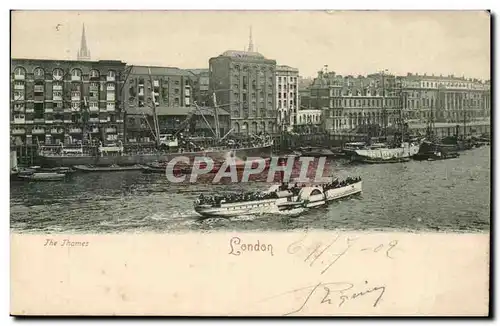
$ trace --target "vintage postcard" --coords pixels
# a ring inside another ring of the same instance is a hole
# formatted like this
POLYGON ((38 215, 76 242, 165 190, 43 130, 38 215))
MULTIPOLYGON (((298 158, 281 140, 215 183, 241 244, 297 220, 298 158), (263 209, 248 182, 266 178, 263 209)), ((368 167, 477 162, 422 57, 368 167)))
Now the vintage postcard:
POLYGON ((18 11, 11 12, 10 113, 11 315, 264 316, 489 316, 491 187, 491 153, 490 12, 480 11, 18 11))

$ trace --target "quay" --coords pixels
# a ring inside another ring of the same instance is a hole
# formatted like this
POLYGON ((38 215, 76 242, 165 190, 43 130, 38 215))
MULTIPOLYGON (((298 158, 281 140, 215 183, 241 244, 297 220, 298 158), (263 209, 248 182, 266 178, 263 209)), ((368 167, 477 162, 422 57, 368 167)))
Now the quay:
MULTIPOLYGON (((287 133, 273 135, 273 152, 278 153, 289 152, 301 147, 342 147, 345 143, 350 142, 365 141, 368 135, 361 133, 335 133, 317 132, 315 133, 294 134, 287 133)), ((17 165, 22 166, 27 166, 40 165, 41 163, 38 157, 38 146, 34 144, 26 145, 11 145, 11 159, 14 151, 17 165)), ((458 135, 463 134, 464 127, 455 123, 436 123, 434 128, 438 137, 444 137, 456 135, 458 128, 458 135)), ((485 133, 491 133, 490 121, 475 121, 467 123, 466 128, 466 134, 472 136, 479 136, 485 133)), ((154 143, 144 143, 136 144, 124 144, 124 152, 138 152, 136 151, 149 152, 154 151, 154 143)), ((416 134, 425 135, 427 124, 409 124, 409 128, 412 134, 416 134)), ((211 145, 208 139, 206 145, 211 145)))

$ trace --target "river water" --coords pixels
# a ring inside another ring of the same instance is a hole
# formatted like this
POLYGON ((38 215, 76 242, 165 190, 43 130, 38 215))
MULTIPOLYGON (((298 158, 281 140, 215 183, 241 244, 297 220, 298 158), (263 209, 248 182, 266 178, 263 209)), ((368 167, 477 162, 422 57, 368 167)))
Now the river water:
POLYGON ((137 171, 110 173, 75 174, 65 182, 11 182, 11 230, 17 232, 42 233, 104 233, 143 232, 222 231, 282 231, 298 229, 382 230, 405 231, 472 232, 490 231, 490 146, 461 153, 459 159, 375 165, 353 165, 338 161, 332 162, 330 167, 338 177, 361 176, 363 180, 363 194, 358 197, 333 203, 327 207, 309 211, 299 216, 268 215, 239 217, 230 219, 216 218, 201 220, 193 209, 193 202, 200 193, 209 194, 227 191, 266 189, 270 185, 263 182, 218 185, 201 183, 191 184, 170 184, 164 175, 148 175, 137 171))

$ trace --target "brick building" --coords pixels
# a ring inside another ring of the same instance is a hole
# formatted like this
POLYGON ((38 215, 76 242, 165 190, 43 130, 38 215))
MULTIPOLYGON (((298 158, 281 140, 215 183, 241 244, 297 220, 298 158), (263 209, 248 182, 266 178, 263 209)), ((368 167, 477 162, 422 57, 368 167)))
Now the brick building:
POLYGON ((276 100, 277 104, 277 124, 280 130, 286 130, 291 131, 296 123, 297 125, 297 114, 299 103, 298 83, 299 71, 298 69, 283 65, 278 65, 276 68, 276 90, 277 96, 276 100))
POLYGON ((124 74, 125 63, 118 61, 82 61, 60 60, 18 59, 11 59, 11 133, 13 144, 32 144, 36 143, 45 144, 74 144, 94 138, 105 142, 113 143, 123 138, 123 106, 120 100, 124 74))
POLYGON ((152 92, 154 91, 155 102, 157 106, 174 107, 191 107, 193 99, 193 93, 192 91, 195 80, 194 75, 187 71, 177 68, 170 67, 140 66, 133 65, 129 67, 129 73, 127 77, 124 93, 124 97, 125 109, 131 108, 152 107, 152 92), (153 85, 151 85, 151 77, 153 81, 153 85))
POLYGON ((213 105, 211 95, 209 91, 209 69, 186 69, 186 71, 190 73, 193 81, 193 100, 197 102, 198 105, 202 106, 213 105))
POLYGON ((276 131, 276 93, 276 61, 266 58, 258 52, 236 51, 227 51, 217 57, 213 57, 209 61, 210 91, 215 92, 219 105, 230 113, 231 125, 235 134, 245 134, 272 133, 276 131))

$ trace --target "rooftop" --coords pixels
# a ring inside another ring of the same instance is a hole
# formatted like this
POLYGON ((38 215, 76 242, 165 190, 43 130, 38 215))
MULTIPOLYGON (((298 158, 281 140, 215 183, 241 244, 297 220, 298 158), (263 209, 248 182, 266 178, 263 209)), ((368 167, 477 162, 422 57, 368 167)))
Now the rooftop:
POLYGON ((48 62, 46 63, 55 62, 76 63, 90 64, 89 63, 111 64, 124 64, 126 63, 119 60, 78 60, 56 59, 49 59, 27 58, 11 58, 11 62, 20 61, 27 61, 48 62))
POLYGON ((232 50, 227 50, 229 51, 225 51, 221 56, 225 56, 239 58, 248 58, 265 59, 265 57, 261 54, 257 52, 240 51, 232 50))
POLYGON ((131 65, 132 69, 131 74, 134 75, 147 75, 149 74, 149 70, 151 70, 151 75, 157 75, 184 76, 188 76, 192 74, 187 71, 176 67, 170 67, 148 66, 141 66, 131 65))

